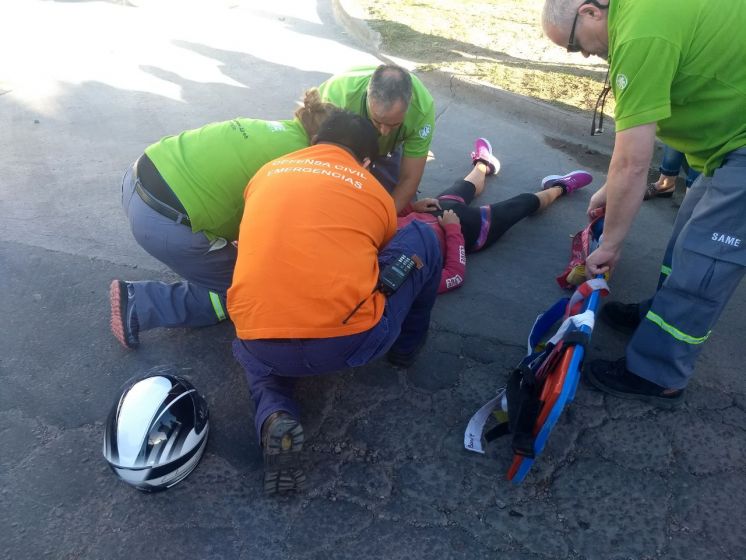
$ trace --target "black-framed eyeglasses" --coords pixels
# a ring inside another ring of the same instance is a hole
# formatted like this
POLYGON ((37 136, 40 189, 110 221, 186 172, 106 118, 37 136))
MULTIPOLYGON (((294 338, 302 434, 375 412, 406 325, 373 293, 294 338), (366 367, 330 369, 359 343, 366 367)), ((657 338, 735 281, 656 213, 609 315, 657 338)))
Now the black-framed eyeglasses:
POLYGON ((582 48, 575 40, 575 33, 579 15, 579 9, 584 5, 590 4, 600 9, 608 9, 608 5, 599 4, 596 0, 586 0, 577 7, 570 33, 567 46, 567 52, 571 53, 580 52, 582 48))
POLYGON ((604 132, 603 125, 605 101, 611 89, 609 81, 609 68, 607 70, 604 82, 604 86, 599 96, 598 96, 594 110, 591 132, 591 136, 601 135, 604 132))

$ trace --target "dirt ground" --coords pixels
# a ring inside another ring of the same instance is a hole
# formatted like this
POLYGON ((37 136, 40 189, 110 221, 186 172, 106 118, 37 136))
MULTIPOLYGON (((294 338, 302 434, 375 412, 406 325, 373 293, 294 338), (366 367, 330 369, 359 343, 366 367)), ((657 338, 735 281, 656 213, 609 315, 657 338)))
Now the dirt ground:
MULTIPOLYGON (((544 37, 540 21, 542 2, 534 0, 407 0, 356 0, 367 16, 367 23, 382 36, 382 54, 413 61, 420 70, 438 69, 460 77, 489 84, 505 90, 539 99, 571 110, 592 111, 602 88, 607 66, 604 60, 596 58, 585 59, 581 54, 570 54, 544 37)), ((610 95, 606 107, 606 114, 613 115, 614 102, 610 95)))

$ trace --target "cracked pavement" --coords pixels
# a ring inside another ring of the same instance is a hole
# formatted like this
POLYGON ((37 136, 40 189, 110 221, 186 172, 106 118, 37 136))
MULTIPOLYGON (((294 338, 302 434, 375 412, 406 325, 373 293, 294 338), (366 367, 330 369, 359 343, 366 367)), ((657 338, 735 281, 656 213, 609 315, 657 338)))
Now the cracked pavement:
MULTIPOLYGON (((488 251, 470 256, 465 286, 437 300, 429 340, 419 361, 406 371, 381 361, 353 371, 301 380, 297 391, 307 443, 302 454, 311 489, 300 495, 266 498, 261 492, 261 457, 253 431, 251 405, 242 371, 231 355, 232 326, 226 324, 203 330, 147 331, 137 352, 121 349, 109 332, 107 287, 111 279, 175 278, 134 243, 118 200, 120 176, 128 164, 159 136, 238 115, 287 119, 303 89, 350 65, 375 61, 334 23, 329 2, 290 2, 260 9, 243 2, 186 3, 180 18, 169 17, 168 6, 137 8, 118 2, 28 2, 16 23, 35 25, 47 52, 35 52, 32 38, 12 33, 0 43, 18 59, 0 86, 2 188, 0 311, 4 322, 0 362, 0 559, 136 558, 155 554, 167 558, 332 558, 685 559, 746 557, 746 470, 746 383, 744 379, 744 286, 739 289, 705 347, 682 408, 674 413, 601 395, 582 383, 523 485, 504 480, 511 458, 508 439, 491 442, 484 457, 464 451, 461 438, 469 417, 495 393, 524 352, 524 342, 535 316, 563 295, 553 279, 567 264, 570 235, 582 227, 590 193, 602 184, 611 140, 580 136, 588 120, 499 92, 469 87, 446 76, 425 75, 440 113, 421 194, 433 195, 467 172, 473 138, 487 136, 504 167, 490 182, 483 197, 486 203, 536 188, 543 175, 585 167, 596 176, 592 187, 561 200, 544 214, 524 220, 488 251), (211 434, 201 465, 183 482, 161 494, 143 495, 117 480, 101 457, 103 423, 120 386, 130 377, 158 364, 172 364, 202 391, 210 407, 211 434), (93 16, 97 30, 70 32, 93 16)), ((682 193, 672 199, 646 202, 630 235, 623 262, 611 282, 612 299, 641 300, 655 287, 659 261, 682 193)), ((598 324, 589 349, 590 357, 622 355, 625 338, 598 324)))

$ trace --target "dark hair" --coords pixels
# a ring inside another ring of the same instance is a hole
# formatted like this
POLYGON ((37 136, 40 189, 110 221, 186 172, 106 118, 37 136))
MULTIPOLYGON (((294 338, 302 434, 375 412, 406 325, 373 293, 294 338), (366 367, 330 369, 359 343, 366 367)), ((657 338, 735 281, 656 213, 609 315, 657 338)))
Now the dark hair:
POLYGON ((361 163, 367 158, 372 160, 378 156, 378 144, 377 131, 368 119, 345 110, 339 110, 331 113, 321 125, 317 134, 315 143, 327 143, 336 144, 349 149, 361 163))
POLYGON ((339 109, 331 103, 322 102, 320 94, 317 88, 310 88, 305 91, 301 107, 298 107, 293 115, 300 121, 310 138, 317 134, 321 123, 326 119, 331 112, 339 109))
POLYGON ((398 102, 402 102, 407 108, 411 100, 412 92, 412 79, 410 73, 405 69, 399 66, 390 64, 378 66, 374 72, 369 83, 367 93, 368 97, 383 105, 383 109, 387 111, 398 102))

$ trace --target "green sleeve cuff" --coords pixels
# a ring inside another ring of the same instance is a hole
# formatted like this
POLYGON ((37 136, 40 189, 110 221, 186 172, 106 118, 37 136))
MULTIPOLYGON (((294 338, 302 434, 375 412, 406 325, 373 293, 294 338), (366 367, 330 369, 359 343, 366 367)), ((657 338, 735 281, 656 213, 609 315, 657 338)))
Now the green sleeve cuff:
POLYGON ((620 119, 615 119, 615 131, 620 132, 627 129, 647 124, 654 123, 667 118, 671 115, 670 106, 664 105, 639 113, 627 116, 620 119))

